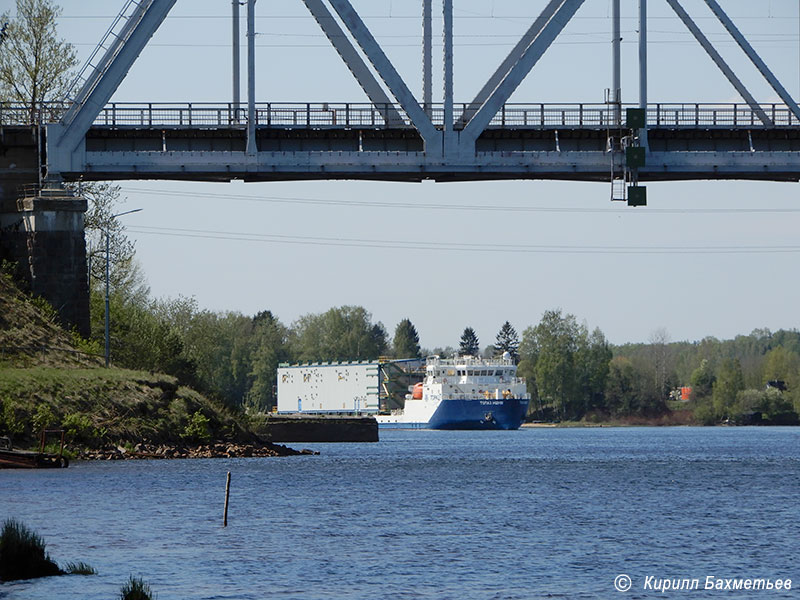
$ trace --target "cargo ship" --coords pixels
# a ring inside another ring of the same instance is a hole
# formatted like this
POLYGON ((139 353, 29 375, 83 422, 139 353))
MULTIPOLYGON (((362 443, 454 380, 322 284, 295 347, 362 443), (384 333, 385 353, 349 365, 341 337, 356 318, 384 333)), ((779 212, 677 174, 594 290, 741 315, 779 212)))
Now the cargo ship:
POLYGON ((530 399, 524 379, 516 376, 517 367, 507 351, 501 358, 485 359, 469 356, 462 356, 451 359, 443 359, 437 356, 427 358, 424 381, 414 385, 406 397, 404 408, 391 413, 375 415, 380 428, 460 430, 514 430, 519 428, 526 414, 530 399))

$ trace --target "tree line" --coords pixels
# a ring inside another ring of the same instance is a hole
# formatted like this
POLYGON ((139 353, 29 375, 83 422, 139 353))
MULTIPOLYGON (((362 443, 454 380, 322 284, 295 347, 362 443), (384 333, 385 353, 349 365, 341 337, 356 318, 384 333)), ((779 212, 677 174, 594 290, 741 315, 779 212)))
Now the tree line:
MULTIPOLYGON (((361 306, 334 307, 322 313, 303 315, 287 326, 268 309, 249 317, 238 312, 214 312, 200 309, 194 299, 154 300, 135 265, 117 265, 116 269, 128 271, 128 277, 113 276, 110 297, 110 349, 113 365, 125 368, 160 371, 177 377, 182 384, 189 385, 234 407, 254 411, 268 411, 276 405, 275 387, 277 366, 282 363, 373 361, 381 357, 398 358, 420 358, 435 352, 447 355, 456 351, 445 349, 429 350, 421 347, 416 326, 407 318, 397 324, 391 337, 382 323, 374 320, 372 314, 361 306)), ((95 278, 91 290, 92 340, 99 351, 104 334, 104 280, 95 278)), ((484 354, 511 350, 516 354, 516 343, 504 341, 498 333, 499 345, 484 349, 484 354)), ((461 345, 462 354, 477 354, 477 349, 461 345)))
MULTIPOLYGON (((647 343, 612 346, 599 328, 592 328, 558 309, 545 311, 538 323, 525 328, 520 337, 508 320, 502 324, 493 343, 481 347, 474 329, 466 326, 456 347, 422 348, 416 326, 407 318, 399 322, 392 334, 362 306, 336 306, 322 313, 303 315, 288 326, 268 309, 249 317, 237 312, 214 312, 200 309, 194 299, 152 300, 140 277, 117 278, 111 294, 111 348, 113 363, 121 367, 163 371, 234 408, 266 412, 276 405, 276 370, 280 363, 375 360, 380 357, 419 358, 434 354, 446 357, 457 355, 500 357, 506 352, 518 363, 518 375, 525 377, 532 397, 528 418, 546 421, 596 421, 650 419, 682 414, 683 422, 714 423, 797 423, 800 410, 800 332, 793 330, 758 330, 731 340, 706 338, 698 342, 671 342, 665 330, 655 330, 647 343), (692 388, 688 399, 681 399, 679 389, 692 388)), ((92 290, 92 336, 99 342, 103 336, 102 282, 96 280, 92 290)))

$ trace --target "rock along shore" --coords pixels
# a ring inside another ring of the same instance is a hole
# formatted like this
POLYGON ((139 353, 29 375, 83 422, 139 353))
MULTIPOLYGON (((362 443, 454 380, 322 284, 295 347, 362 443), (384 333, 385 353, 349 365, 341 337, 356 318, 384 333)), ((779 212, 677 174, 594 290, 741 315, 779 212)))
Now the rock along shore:
POLYGON ((247 443, 220 442, 196 445, 149 444, 139 443, 131 449, 121 446, 106 447, 101 449, 93 449, 80 451, 76 456, 75 460, 113 460, 207 458, 272 457, 306 455, 316 455, 320 453, 309 450, 296 450, 283 445, 268 443, 247 443))

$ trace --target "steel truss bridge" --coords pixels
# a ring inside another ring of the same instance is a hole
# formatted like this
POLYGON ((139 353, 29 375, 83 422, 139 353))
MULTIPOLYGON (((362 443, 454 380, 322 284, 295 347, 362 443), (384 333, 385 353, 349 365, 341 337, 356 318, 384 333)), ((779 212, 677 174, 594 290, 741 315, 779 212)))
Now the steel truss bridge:
POLYGON ((703 0, 782 100, 779 104, 759 104, 678 0, 649 0, 667 2, 742 98, 741 104, 651 104, 647 98, 647 0, 639 0, 639 102, 631 106, 620 103, 620 0, 612 0, 612 84, 605 104, 511 104, 510 97, 586 0, 551 0, 472 101, 458 105, 453 99, 453 0, 443 0, 443 103, 432 102, 432 1, 422 0, 422 97, 417 99, 349 0, 302 0, 367 95, 366 103, 257 103, 255 96, 255 0, 247 0, 247 102, 239 101, 239 1, 233 0, 233 102, 217 104, 109 103, 112 95, 177 0, 126 0, 126 4, 76 81, 68 103, 30 108, 0 106, 0 123, 13 126, 33 117, 41 124, 45 145, 41 166, 53 180, 171 179, 220 181, 239 179, 250 181, 330 179, 470 181, 500 179, 550 179, 612 182, 612 199, 626 200, 631 189, 646 181, 708 179, 800 181, 800 108, 715 0, 703 0))

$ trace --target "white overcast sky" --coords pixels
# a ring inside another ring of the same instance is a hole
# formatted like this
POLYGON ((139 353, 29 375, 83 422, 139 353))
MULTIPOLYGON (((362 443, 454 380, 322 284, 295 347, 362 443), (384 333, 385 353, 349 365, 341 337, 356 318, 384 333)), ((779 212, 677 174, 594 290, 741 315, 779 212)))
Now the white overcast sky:
MULTIPOLYGON (((546 309, 559 308, 602 330, 613 343, 646 341, 654 330, 665 327, 673 340, 731 337, 758 327, 795 328, 799 326, 800 186, 786 183, 710 182, 649 184, 647 209, 628 209, 609 201, 610 185, 529 181, 467 184, 340 182, 221 184, 122 181, 126 209, 145 209, 124 218, 155 297, 192 296, 203 308, 254 313, 268 308, 287 324, 304 314, 344 304, 363 305, 392 332, 405 316, 414 321, 425 347, 456 345, 465 325, 475 328, 483 346, 491 342, 505 319, 521 330, 537 323, 546 309), (290 236, 290 243, 135 233, 137 226, 224 232, 229 239, 251 233, 290 236), (299 237, 377 240, 372 248, 302 242, 299 237), (404 241, 433 243, 437 248, 425 250, 397 248, 404 241), (526 252, 501 252, 501 245, 532 246, 526 252), (443 249, 446 244, 474 244, 473 251, 443 249), (708 251, 720 247, 757 250, 729 253, 708 251), (288 199, 324 201, 315 205, 288 199)), ((179 0, 112 100, 122 102, 226 102, 231 99, 230 0, 179 0)), ((257 0, 257 102, 363 102, 365 97, 300 0, 257 0)), ((610 0, 588 0, 511 100, 517 102, 602 102, 611 80, 610 0)), ((469 100, 545 5, 545 0, 455 0, 455 101, 469 100)), ((732 102, 741 100, 663 0, 650 0, 650 102, 732 102)), ((723 5, 792 95, 800 95, 799 0, 728 0, 723 5)), ((421 90, 421 0, 352 0, 415 93, 421 90)), ((61 32, 85 60, 123 4, 123 0, 62 0, 61 32)), ((683 0, 686 7, 762 103, 778 99, 700 0, 683 0)), ((637 0, 623 0, 623 101, 638 102, 637 0)), ((437 32, 441 30, 441 0, 434 0, 437 32)), ((243 98, 245 90, 244 9, 242 13, 243 98)), ((437 64, 435 89, 440 99, 441 65, 437 64)))

